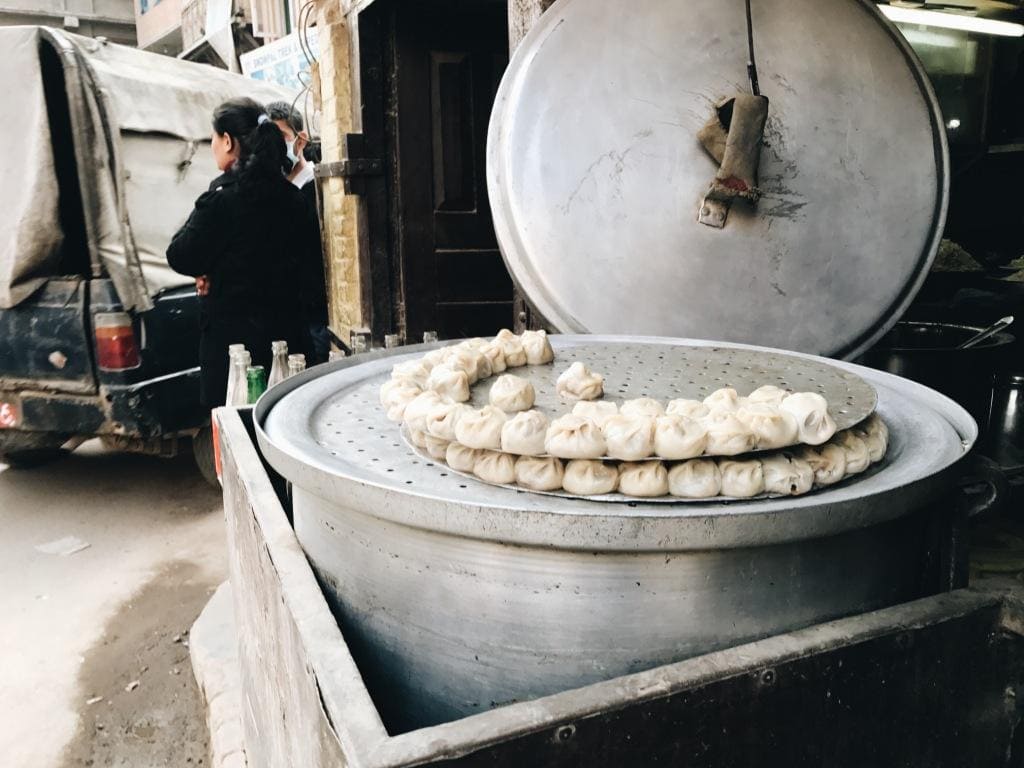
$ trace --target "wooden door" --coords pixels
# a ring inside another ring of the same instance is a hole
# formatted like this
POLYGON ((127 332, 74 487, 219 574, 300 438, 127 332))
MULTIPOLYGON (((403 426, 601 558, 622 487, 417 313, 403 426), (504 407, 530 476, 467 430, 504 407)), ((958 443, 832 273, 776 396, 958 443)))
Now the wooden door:
POLYGON ((486 133, 494 95, 508 59, 506 5, 502 2, 451 2, 418 0, 395 4, 393 90, 395 96, 393 197, 397 224, 395 238, 406 338, 411 342, 419 340, 425 330, 437 330, 442 338, 487 335, 512 325, 512 283, 501 258, 495 239, 486 187, 485 162, 486 133))

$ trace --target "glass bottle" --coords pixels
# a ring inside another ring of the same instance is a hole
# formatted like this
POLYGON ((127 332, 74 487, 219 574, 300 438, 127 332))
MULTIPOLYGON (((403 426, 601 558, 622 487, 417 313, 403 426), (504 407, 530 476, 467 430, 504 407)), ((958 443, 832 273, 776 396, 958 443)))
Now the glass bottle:
POLYGON ((305 354, 293 354, 288 356, 288 375, 289 377, 300 373, 305 370, 306 366, 305 354))
POLYGON ((272 341, 272 364, 270 373, 266 383, 268 389, 283 381, 288 376, 288 350, 287 341, 272 341))
POLYGON ((370 343, 369 334, 358 332, 354 334, 352 348, 353 354, 366 353, 370 348, 370 343))
POLYGON ((392 349, 396 348, 400 346, 400 336, 397 334, 386 334, 384 338, 385 342, 385 349, 392 349))
POLYGON ((228 406, 232 404, 232 397, 234 385, 237 380, 238 370, 235 363, 235 359, 238 353, 242 352, 246 352, 245 345, 236 343, 228 345, 229 367, 227 387, 225 395, 225 402, 228 406))
POLYGON ((244 349, 237 352, 232 365, 235 373, 227 403, 231 407, 245 407, 248 403, 247 370, 251 363, 251 354, 244 349))
POLYGON ((438 341, 438 333, 435 331, 424 331, 423 336, 423 343, 433 343, 438 341))
POLYGON ((265 370, 264 366, 258 365, 248 367, 246 372, 247 392, 247 400, 248 404, 255 404, 258 399, 267 389, 265 370))
POLYGON ((347 356, 344 350, 336 349, 330 349, 329 352, 329 361, 334 361, 343 359, 347 356))

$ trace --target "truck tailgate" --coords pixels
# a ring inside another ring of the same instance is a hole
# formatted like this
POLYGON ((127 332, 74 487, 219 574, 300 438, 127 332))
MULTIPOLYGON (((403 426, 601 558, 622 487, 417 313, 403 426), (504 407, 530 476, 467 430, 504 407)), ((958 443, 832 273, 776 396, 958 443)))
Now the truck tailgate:
POLYGON ((86 325, 85 282, 78 278, 56 278, 50 280, 32 296, 10 309, 0 309, 0 389, 41 388, 84 394, 97 392, 86 325))

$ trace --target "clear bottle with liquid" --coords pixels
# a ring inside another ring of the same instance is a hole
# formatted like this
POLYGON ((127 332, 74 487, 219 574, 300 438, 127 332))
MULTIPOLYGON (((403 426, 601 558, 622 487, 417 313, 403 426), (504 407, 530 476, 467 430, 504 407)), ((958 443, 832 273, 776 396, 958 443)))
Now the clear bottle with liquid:
POLYGON ((289 359, 287 342, 279 340, 272 342, 272 364, 270 373, 266 383, 268 389, 283 381, 288 375, 288 359, 289 359))
POLYGON ((227 386, 225 397, 225 404, 232 405, 232 395, 238 374, 238 369, 235 363, 235 359, 238 353, 246 352, 244 344, 236 344, 228 345, 229 366, 227 386))
POLYGON ((232 369, 234 373, 226 405, 233 407, 243 407, 248 405, 247 369, 251 364, 251 354, 244 349, 237 352, 232 362, 232 369))
POLYGON ((304 354, 290 354, 287 359, 288 373, 289 377, 300 373, 306 369, 306 360, 304 354))

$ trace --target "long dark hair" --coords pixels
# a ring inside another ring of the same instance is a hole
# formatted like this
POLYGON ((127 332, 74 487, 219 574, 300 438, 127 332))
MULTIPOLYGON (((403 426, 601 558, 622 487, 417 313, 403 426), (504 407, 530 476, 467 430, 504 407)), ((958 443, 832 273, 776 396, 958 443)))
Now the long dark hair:
POLYGON ((263 106, 250 98, 237 98, 224 102, 215 109, 213 117, 213 128, 218 134, 231 136, 239 145, 239 157, 236 167, 240 185, 250 191, 255 191, 269 181, 283 181, 290 168, 285 142, 282 133, 272 120, 268 119, 263 106))

